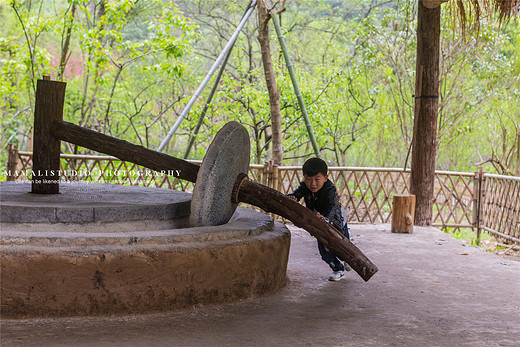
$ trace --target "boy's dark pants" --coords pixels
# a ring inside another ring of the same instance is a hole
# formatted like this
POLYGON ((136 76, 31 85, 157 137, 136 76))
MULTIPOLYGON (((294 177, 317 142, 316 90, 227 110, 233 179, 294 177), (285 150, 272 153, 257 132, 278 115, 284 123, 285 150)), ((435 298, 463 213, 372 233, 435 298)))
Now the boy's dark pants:
MULTIPOLYGON (((318 248, 321 256, 324 261, 330 266, 333 271, 344 271, 345 269, 344 265, 343 264, 336 256, 334 252, 326 247, 321 243, 318 240, 318 248)), ((350 241, 350 238, 347 224, 345 224, 343 232, 343 233, 350 241)))

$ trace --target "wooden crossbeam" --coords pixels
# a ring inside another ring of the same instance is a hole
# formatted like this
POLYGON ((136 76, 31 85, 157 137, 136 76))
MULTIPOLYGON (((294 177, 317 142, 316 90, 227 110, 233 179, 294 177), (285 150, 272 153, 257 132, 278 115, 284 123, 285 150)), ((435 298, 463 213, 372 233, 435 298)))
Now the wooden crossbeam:
POLYGON ((117 157, 123 161, 127 161, 144 166, 153 170, 166 173, 173 172, 173 176, 192 182, 196 181, 197 174, 199 166, 183 160, 145 148, 141 146, 84 128, 74 124, 63 121, 55 121, 52 125, 52 133, 57 139, 69 142, 73 144, 117 157))

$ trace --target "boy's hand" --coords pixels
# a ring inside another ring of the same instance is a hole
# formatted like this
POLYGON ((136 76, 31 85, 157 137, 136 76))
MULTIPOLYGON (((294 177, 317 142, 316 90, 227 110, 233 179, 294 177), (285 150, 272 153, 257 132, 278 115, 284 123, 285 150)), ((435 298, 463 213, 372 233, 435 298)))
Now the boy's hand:
POLYGON ((327 218, 322 215, 318 212, 316 212, 316 216, 320 219, 325 221, 328 222, 327 218))
POLYGON ((292 200, 297 202, 297 200, 295 196, 291 195, 287 195, 288 198, 292 200))

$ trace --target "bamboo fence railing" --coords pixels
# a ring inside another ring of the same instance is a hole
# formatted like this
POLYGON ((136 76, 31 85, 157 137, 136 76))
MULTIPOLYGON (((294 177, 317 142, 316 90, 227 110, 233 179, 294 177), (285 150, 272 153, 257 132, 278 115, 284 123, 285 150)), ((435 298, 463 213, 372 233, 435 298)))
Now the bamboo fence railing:
MULTIPOLYGON (((477 230, 479 237, 481 230, 520 244, 520 177, 501 176, 479 172, 475 173, 436 171, 435 178, 433 214, 433 225, 445 229, 473 228, 477 230)), ((396 168, 346 167, 329 167, 329 178, 337 187, 341 202, 345 208, 349 223, 390 223, 392 214, 392 195, 397 194, 409 194, 410 171, 396 168)), ((85 182, 108 183, 159 187, 187 191, 193 190, 193 184, 163 173, 159 173, 132 163, 121 161, 117 157, 61 154, 61 180, 68 182, 80 181, 85 182)), ((264 165, 250 165, 248 174, 251 180, 268 186, 278 190, 285 194, 292 192, 303 178, 300 166, 288 166, 278 167, 268 163, 264 165)), ((32 152, 20 152, 10 145, 8 160, 8 180, 30 180, 32 152)), ((201 161, 191 161, 197 164, 201 161)))
POLYGON ((489 232, 508 240, 520 243, 520 177, 516 177, 488 174, 480 174, 482 187, 481 192, 481 206, 479 214, 479 229, 489 232))

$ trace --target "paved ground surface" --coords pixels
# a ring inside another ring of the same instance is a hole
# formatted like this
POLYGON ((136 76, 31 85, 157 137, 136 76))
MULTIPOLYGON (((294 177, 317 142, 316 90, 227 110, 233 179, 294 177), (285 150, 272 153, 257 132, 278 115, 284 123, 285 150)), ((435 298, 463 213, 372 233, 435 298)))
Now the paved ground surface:
POLYGON ((390 234, 388 225, 367 226, 353 225, 351 231, 355 243, 379 267, 379 271, 367 284, 354 272, 348 273, 347 278, 339 282, 327 282, 328 266, 319 259, 315 239, 302 230, 292 228, 292 242, 288 271, 288 285, 276 294, 237 303, 210 307, 198 307, 180 312, 139 316, 14 320, 2 320, 1 341, 3 346, 319 346, 323 345, 340 346, 520 346, 520 262, 489 253, 481 249, 465 245, 433 228, 415 228, 414 234, 390 234))

